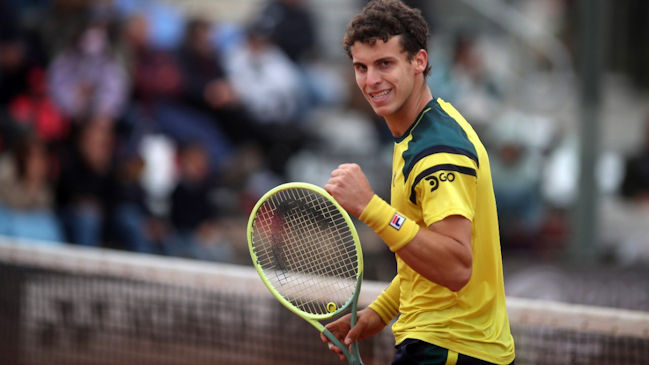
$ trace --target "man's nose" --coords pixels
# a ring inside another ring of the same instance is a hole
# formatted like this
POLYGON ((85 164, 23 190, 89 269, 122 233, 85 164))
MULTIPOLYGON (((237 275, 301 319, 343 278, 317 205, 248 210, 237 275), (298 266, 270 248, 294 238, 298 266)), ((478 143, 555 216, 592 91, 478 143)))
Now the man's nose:
POLYGON ((367 80, 366 80, 368 85, 376 85, 380 83, 381 81, 381 77, 378 71, 373 68, 368 68, 367 75, 367 80))

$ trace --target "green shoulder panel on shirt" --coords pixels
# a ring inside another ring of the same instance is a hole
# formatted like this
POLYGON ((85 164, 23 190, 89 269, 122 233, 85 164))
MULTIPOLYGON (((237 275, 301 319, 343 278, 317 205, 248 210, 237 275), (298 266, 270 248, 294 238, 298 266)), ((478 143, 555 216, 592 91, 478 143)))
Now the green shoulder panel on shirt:
POLYGON ((406 182, 410 173, 418 161, 430 155, 438 153, 448 153, 464 155, 474 160, 477 166, 479 165, 476 149, 458 122, 444 111, 435 99, 427 104, 409 131, 396 141, 397 143, 403 140, 411 134, 412 138, 409 142, 407 150, 403 152, 402 157, 404 160, 403 175, 406 182))

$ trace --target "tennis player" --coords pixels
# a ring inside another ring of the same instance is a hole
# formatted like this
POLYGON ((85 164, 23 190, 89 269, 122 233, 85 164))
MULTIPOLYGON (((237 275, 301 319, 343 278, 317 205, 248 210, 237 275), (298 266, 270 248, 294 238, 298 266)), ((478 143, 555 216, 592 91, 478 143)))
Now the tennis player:
MULTIPOLYGON (((496 208, 487 153, 472 127, 451 104, 433 96, 425 81, 429 69, 427 50, 428 27, 420 12, 396 0, 376 0, 370 2, 348 25, 343 44, 353 63, 357 85, 375 112, 384 118, 394 138, 394 148, 390 205, 375 194, 358 164, 343 164, 333 171, 325 189, 350 213, 372 227, 396 256, 397 274, 391 283, 369 307, 359 311, 357 324, 351 329, 349 314, 325 326, 345 344, 375 335, 396 318, 392 328, 396 342, 396 353, 393 364, 513 364, 515 353, 506 307, 496 208)), ((340 350, 322 335, 322 340, 340 356, 340 350)))

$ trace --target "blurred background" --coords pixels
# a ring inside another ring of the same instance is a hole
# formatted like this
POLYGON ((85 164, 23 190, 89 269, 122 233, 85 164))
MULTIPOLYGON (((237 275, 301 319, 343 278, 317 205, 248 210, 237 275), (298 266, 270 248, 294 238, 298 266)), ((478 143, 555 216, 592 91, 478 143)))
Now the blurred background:
MULTIPOLYGON (((304 181, 324 185, 332 169, 344 162, 360 163, 378 194, 388 198, 392 139, 382 120, 374 115, 354 85, 353 70, 340 45, 346 24, 365 1, 324 0, 3 0, 0 6, 0 236, 31 239, 50 246, 70 244, 244 265, 250 264, 245 234, 248 215, 258 198, 269 189, 286 181, 304 181)), ((499 215, 507 294, 644 310, 649 310, 649 73, 649 3, 641 0, 611 1, 541 0, 415 0, 406 2, 421 9, 431 27, 429 50, 432 72, 428 81, 434 95, 454 104, 478 132, 490 155, 499 215)), ((395 272, 392 254, 365 225, 357 223, 364 247, 368 280, 390 280, 395 272)))
MULTIPOLYGON (((375 116, 355 86, 351 64, 340 46, 347 22, 367 1, 363 0, 4 0, 0 2, 0 362, 8 364, 337 364, 307 323, 280 306, 268 293, 253 270, 245 236, 249 212, 263 193, 282 182, 305 181, 324 186, 332 170, 342 162, 359 162, 377 193, 388 199, 393 141, 382 119, 375 116)), ((420 9, 430 24, 429 55, 432 71, 427 80, 434 96, 453 103, 474 127, 489 152, 497 203, 508 308, 519 364, 645 364, 649 355, 649 14, 649 3, 642 0, 405 0, 420 9)), ((365 269, 361 306, 372 300, 395 274, 394 257, 368 226, 356 221, 364 251, 365 269)), ((365 364, 386 364, 392 356, 393 338, 388 330, 361 344, 365 364)))

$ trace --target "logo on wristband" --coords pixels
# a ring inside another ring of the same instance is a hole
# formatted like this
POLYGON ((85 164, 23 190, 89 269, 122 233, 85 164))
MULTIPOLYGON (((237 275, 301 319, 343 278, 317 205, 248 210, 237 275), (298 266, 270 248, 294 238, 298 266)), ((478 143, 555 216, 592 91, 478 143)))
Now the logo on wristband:
POLYGON ((402 216, 397 213, 395 213, 389 224, 391 226, 397 230, 400 230, 405 221, 405 217, 402 216))

